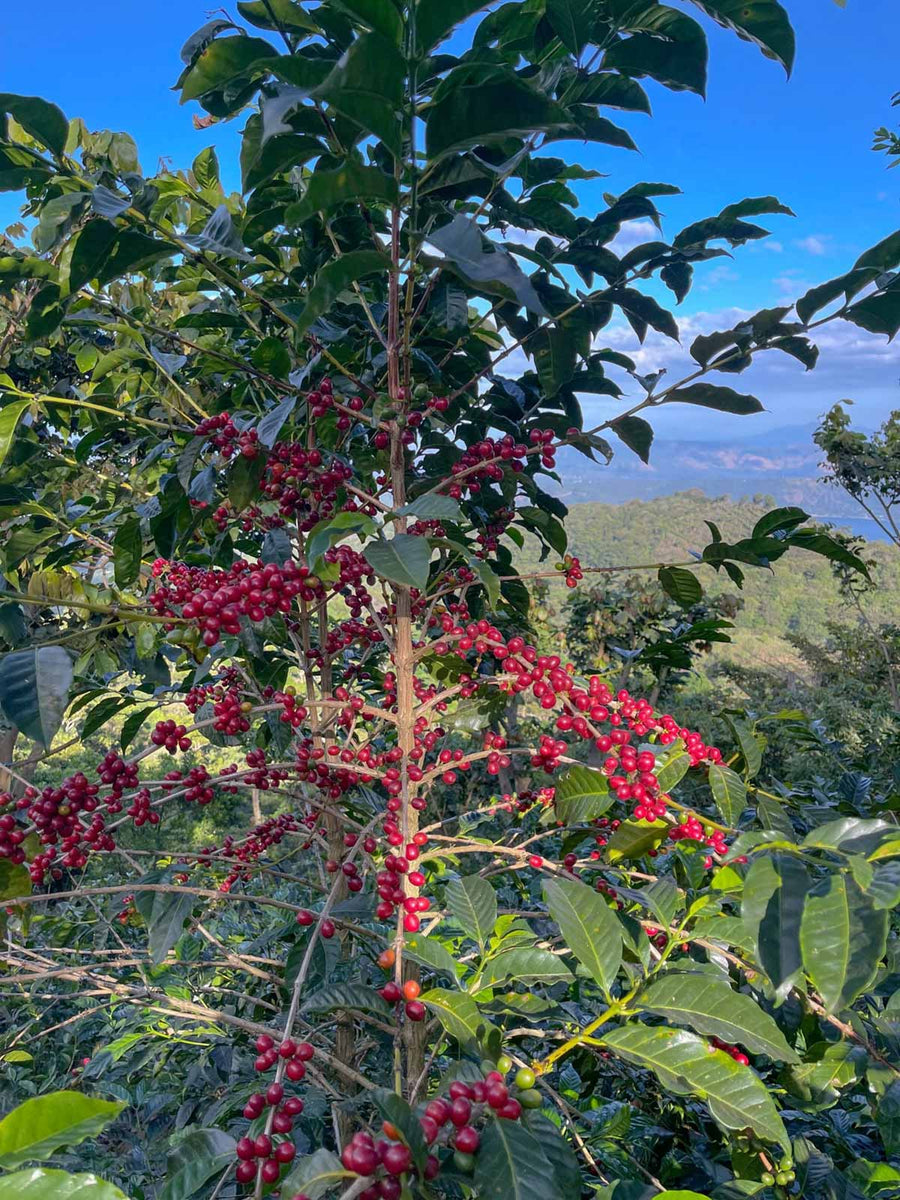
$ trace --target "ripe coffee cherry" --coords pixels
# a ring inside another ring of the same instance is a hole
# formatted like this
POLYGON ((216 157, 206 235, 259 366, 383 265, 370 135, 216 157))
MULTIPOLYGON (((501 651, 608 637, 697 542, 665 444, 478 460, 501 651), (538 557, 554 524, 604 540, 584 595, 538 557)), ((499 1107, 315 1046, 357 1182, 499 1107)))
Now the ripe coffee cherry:
POLYGON ((282 1084, 278 1082, 273 1082, 268 1088, 266 1092, 266 1103, 271 1106, 278 1105, 284 1097, 284 1088, 282 1084))
POLYGON ((235 1151, 238 1158, 244 1161, 251 1161, 255 1156, 255 1149, 253 1140, 248 1137, 243 1137, 238 1140, 235 1151))
POLYGON ((331 920, 326 918, 321 922, 319 930, 321 938, 328 939, 333 937, 335 933, 335 925, 331 920))
POLYGON ((391 980, 380 989, 380 994, 384 1000, 390 1003, 396 1003, 402 999, 402 992, 398 985, 391 980))
POLYGON ((272 1049, 274 1045, 273 1039, 268 1035, 263 1034, 257 1037, 255 1044, 256 1050, 261 1054, 262 1054, 272 1049))
POLYGON ((453 1124, 460 1128, 468 1124, 472 1110, 472 1105, 469 1099, 462 1097, 458 1097, 453 1099, 450 1109, 450 1119, 453 1124))
POLYGON ((501 1107, 497 1111, 499 1117, 506 1119, 517 1120, 521 1116, 522 1106, 518 1100, 511 1098, 501 1107))
POLYGON ((265 1183, 273 1183, 277 1182, 280 1176, 280 1163, 274 1159, 268 1159, 262 1164, 261 1174, 265 1183))
POLYGON ((393 1175, 399 1175, 408 1170, 411 1164, 411 1153, 408 1147, 401 1143, 395 1143, 388 1147, 384 1152, 382 1161, 386 1171, 393 1175))
POLYGON ((480 1143, 480 1136, 477 1130, 471 1126, 464 1126, 458 1130, 454 1140, 454 1145, 457 1150, 467 1154, 472 1154, 477 1150, 480 1143))
POLYGON ((403 986, 403 995, 408 1000, 415 1000, 420 994, 421 990, 421 986, 416 980, 410 979, 405 982, 403 986))
POLYGON ((266 1157, 271 1154, 272 1144, 270 1137, 266 1134, 261 1134, 254 1140, 254 1152, 257 1157, 266 1157))
POLYGON ((250 1183, 256 1178, 257 1170, 256 1162, 242 1161, 239 1162, 235 1171, 235 1176, 239 1183, 250 1183))
POLYGON ((296 1057, 305 1062, 311 1060, 314 1056, 315 1051, 313 1046, 308 1042, 303 1042, 298 1044, 296 1052, 296 1057))
POLYGON ((275 1150, 275 1158, 277 1162, 282 1164, 291 1162, 294 1158, 296 1154, 296 1148, 294 1144, 288 1140, 279 1144, 275 1150))
POLYGON ((426 1106, 425 1114, 435 1121, 440 1126, 445 1124, 450 1117, 451 1109, 443 1099, 435 1099, 426 1106))
POLYGON ((395 959, 395 954, 394 950, 389 948, 382 952, 378 957, 377 962, 378 966, 384 970, 388 970, 394 965, 395 959))
POLYGON ((406 1003, 405 1008, 406 1016, 413 1021, 420 1021, 424 1019, 427 1011, 425 1006, 421 1001, 415 1000, 411 1000, 406 1003))
POLYGON ((296 1044, 292 1039, 287 1039, 280 1044, 278 1052, 280 1057, 286 1059, 292 1058, 296 1053, 296 1044))
POLYGON ((274 1132, 283 1134, 291 1132, 294 1123, 292 1117, 283 1111, 275 1114, 272 1123, 272 1128, 274 1132))
POLYGON ((286 1114, 292 1117, 302 1113, 304 1106, 303 1101, 297 1097, 289 1097, 284 1103, 283 1110, 286 1114))
POLYGON ((304 1078, 306 1074, 306 1068, 303 1062, 296 1058, 291 1060, 286 1064, 285 1073, 292 1082, 298 1082, 304 1078))
POLYGON ((528 859, 528 864, 535 869, 540 869, 543 865, 543 858, 538 855, 531 855, 528 859))
POLYGON ((296 917, 297 923, 304 927, 312 925, 315 919, 314 914, 308 910, 303 909, 298 911, 296 917))
POLYGON ((486 1092, 486 1099, 491 1108, 498 1110, 502 1108, 506 1103, 508 1099, 508 1090, 505 1084, 492 1081, 488 1086, 486 1092))

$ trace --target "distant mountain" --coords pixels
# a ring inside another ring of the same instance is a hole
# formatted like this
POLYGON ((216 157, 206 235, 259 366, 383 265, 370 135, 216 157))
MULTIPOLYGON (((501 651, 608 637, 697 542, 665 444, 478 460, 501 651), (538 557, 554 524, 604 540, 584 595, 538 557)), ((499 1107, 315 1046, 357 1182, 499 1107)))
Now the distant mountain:
POLYGON ((667 438, 652 449, 648 466, 616 439, 610 439, 616 452, 611 464, 593 463, 576 450, 564 449, 559 455, 560 495, 569 502, 597 501, 611 503, 657 498, 690 488, 701 488, 708 496, 725 495, 735 500, 752 496, 769 496, 778 504, 798 504, 815 516, 836 518, 856 515, 857 507, 837 489, 821 482, 821 453, 813 440, 814 424, 785 427, 737 441, 705 442, 667 438))

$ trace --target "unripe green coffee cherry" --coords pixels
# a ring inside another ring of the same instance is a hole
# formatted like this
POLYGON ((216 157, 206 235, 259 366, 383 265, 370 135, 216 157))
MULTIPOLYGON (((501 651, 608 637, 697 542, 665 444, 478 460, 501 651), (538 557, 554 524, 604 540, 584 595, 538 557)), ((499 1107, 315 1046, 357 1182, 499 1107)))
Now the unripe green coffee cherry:
POLYGON ((761 1176, 759 1181, 766 1186, 772 1186, 775 1182, 775 1176, 770 1172, 766 1171, 761 1176))
POLYGON ((523 1091, 516 1097, 523 1108, 528 1109, 536 1109, 541 1107, 543 1103, 543 1099, 540 1090, 533 1088, 523 1091))
POLYGON ((511 1059, 506 1055, 502 1055, 497 1061, 496 1070, 505 1076, 511 1069, 513 1064, 511 1059))
POLYGON ((778 1171, 775 1176, 775 1181, 777 1185, 784 1186, 789 1182, 788 1173, 783 1171, 778 1171))
POLYGON ((453 1157, 456 1168, 460 1171, 466 1173, 471 1173, 475 1165, 475 1159, 473 1155, 459 1151, 455 1151, 453 1157))
POLYGON ((526 1066, 518 1070, 515 1076, 515 1084, 521 1090, 526 1091, 534 1088, 536 1077, 534 1072, 526 1066))

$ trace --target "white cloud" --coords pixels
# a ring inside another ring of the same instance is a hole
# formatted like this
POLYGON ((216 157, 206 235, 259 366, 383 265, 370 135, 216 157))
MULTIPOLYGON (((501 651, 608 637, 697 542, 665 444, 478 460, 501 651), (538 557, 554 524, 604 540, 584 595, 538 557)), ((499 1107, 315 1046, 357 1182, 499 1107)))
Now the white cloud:
POLYGON ((699 286, 699 291, 708 291, 724 283, 734 282, 740 279, 740 274, 726 264, 722 263, 709 270, 703 278, 703 282, 699 286))
POLYGON ((828 253, 829 248, 827 235, 810 235, 804 238, 794 240, 793 245, 809 254, 816 256, 823 256, 828 253))
POLYGON ((609 248, 615 253, 620 254, 632 247, 649 241, 660 240, 661 236, 656 226, 649 220, 640 219, 624 223, 619 232, 609 244, 609 248))

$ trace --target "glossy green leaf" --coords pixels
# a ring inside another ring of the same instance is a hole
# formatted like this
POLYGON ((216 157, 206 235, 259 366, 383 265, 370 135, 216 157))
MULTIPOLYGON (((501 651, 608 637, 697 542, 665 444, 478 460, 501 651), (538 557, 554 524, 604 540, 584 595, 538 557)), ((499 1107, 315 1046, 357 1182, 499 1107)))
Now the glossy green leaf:
POLYGON ((223 87, 237 78, 260 72, 259 64, 261 60, 275 57, 277 52, 269 42, 263 39, 249 36, 227 36, 212 40, 181 79, 181 102, 199 98, 206 93, 223 87))
POLYGON ((788 14, 777 0, 693 0, 699 7, 720 24, 736 32, 739 37, 754 43, 768 56, 780 62, 789 75, 793 64, 795 51, 795 38, 788 14))
POLYGON ((403 103, 406 63, 392 41, 376 32, 367 32, 356 39, 315 92, 315 97, 325 101, 339 113, 380 138, 392 153, 400 154, 401 126, 396 113, 403 103))
POLYGON ((569 767, 559 775, 556 785, 555 807, 558 818, 566 824, 574 824, 592 820, 602 816, 612 804, 615 798, 610 792, 606 776, 601 771, 579 765, 569 767))
POLYGON ((59 282, 62 296, 73 294, 100 274, 111 253, 118 236, 117 228, 109 221, 99 218, 90 221, 73 235, 64 248, 59 260, 59 282))
POLYGON ((673 389, 667 396, 666 402, 687 403, 739 415, 746 415, 763 411, 763 406, 757 398, 751 395, 737 393, 728 387, 700 382, 673 389))
POLYGON ((778 883, 767 903, 758 931, 758 960, 782 999, 794 982, 801 966, 800 930, 804 904, 810 881, 803 863, 786 855, 776 855, 775 861, 778 883))
POLYGON ((177 1145, 167 1159, 165 1183, 159 1194, 159 1200, 186 1200, 214 1175, 221 1172, 234 1161, 235 1139, 222 1130, 198 1128, 191 1131, 177 1145))
POLYGON ((479 1033, 488 1033, 492 1027, 491 1023, 481 1015, 474 999, 465 992, 440 988, 435 988, 421 993, 420 999, 438 1018, 447 1034, 456 1039, 462 1046, 479 1037, 479 1033))
POLYGON ((489 0, 419 0, 416 11, 416 35, 420 51, 426 53, 451 32, 453 28, 475 13, 488 6, 489 0))
POLYGON ((422 592, 427 588, 431 550, 426 538, 396 533, 390 540, 369 541, 363 552, 365 559, 380 577, 398 585, 417 588, 422 592))
POLYGON ((532 1131, 519 1122, 501 1119, 491 1119, 485 1127, 476 1160, 475 1183, 479 1200, 556 1200, 552 1193, 548 1193, 548 1183, 551 1176, 551 1167, 541 1147, 541 1143, 532 1131))
POLYGON ((484 946, 493 932, 497 919, 497 902, 495 890, 488 881, 476 874, 449 881, 446 890, 446 902, 451 917, 467 934, 484 946))
POLYGON ((704 1100, 715 1120, 725 1129, 734 1130, 749 1128, 761 1139, 789 1149, 789 1143, 784 1126, 766 1087, 752 1069, 737 1062, 724 1052, 712 1049, 706 1041, 689 1032, 632 1023, 615 1029, 604 1035, 603 1043, 617 1055, 639 1066, 652 1070, 665 1088, 678 1095, 693 1094, 704 1100))
POLYGON ((71 1174, 62 1170, 38 1168, 33 1168, 0 1176, 0 1200, 129 1200, 117 1186, 103 1180, 91 1173, 71 1174))
POLYGON ((545 316, 546 311, 530 280, 519 267, 514 258, 497 245, 487 251, 477 222, 458 213, 449 224, 431 232, 428 241, 446 256, 449 265, 464 279, 483 288, 487 293, 513 298, 530 312, 545 316))
POLYGON ((354 1173, 343 1168, 340 1159, 331 1151, 320 1147, 313 1154, 297 1159, 290 1173, 282 1182, 282 1189, 286 1195, 304 1194, 311 1200, 321 1200, 330 1190, 345 1186, 347 1182, 358 1178, 354 1173))
POLYGON ((661 567, 658 573, 658 579, 665 592, 680 605, 685 608, 690 608, 701 600, 703 593, 702 586, 694 572, 685 568, 671 567, 661 567))
POLYGON ((19 422, 24 414, 30 408, 31 400, 20 400, 5 406, 0 410, 0 466, 4 462, 11 448, 19 422))
POLYGON ((414 1162, 420 1171, 424 1171, 428 1150, 419 1119, 405 1100, 394 1092, 384 1088, 377 1088, 372 1091, 370 1097, 384 1120, 388 1121, 401 1133, 403 1142, 407 1145, 412 1153, 414 1162))
POLYGON ((331 547, 349 536, 371 536, 377 531, 374 521, 364 513, 354 512, 340 512, 316 524, 308 535, 305 547, 308 561, 312 564, 331 547))
POLYGON ((464 518, 458 502, 450 496, 434 492, 430 492, 396 510, 396 516, 411 516, 425 520, 445 520, 457 522, 464 518))
POLYGON ((469 75, 455 87, 448 86, 441 98, 427 110, 425 130, 426 148, 429 158, 436 159, 446 154, 519 136, 525 137, 539 130, 547 132, 565 128, 569 123, 565 109, 510 72, 506 78, 499 80, 469 82, 469 75))
POLYGON ((655 770, 656 777, 661 791, 668 793, 684 778, 691 766, 691 760, 690 755, 682 751, 678 751, 673 754, 669 754, 655 770))
POLYGON ((572 974, 560 956, 547 949, 536 946, 514 948, 504 952, 489 960, 479 978, 480 985, 485 987, 495 985, 509 979, 517 980, 525 983, 547 981, 571 980, 572 974))
MULTIPOLYGON (((181 936, 184 929, 184 923, 191 914, 195 901, 193 896, 184 892, 141 891, 139 882, 135 887, 135 906, 147 925, 148 933, 148 947, 152 963, 160 964, 181 936)), ((170 877, 164 872, 153 872, 142 881, 152 883, 167 883, 170 877)))
POLYGON ((606 991, 611 988, 622 960, 623 949, 621 927, 613 911, 602 896, 582 882, 575 880, 547 879, 544 883, 544 896, 552 917, 559 927, 564 943, 587 969, 594 980, 606 991))
POLYGON ((613 421, 610 427, 623 442, 631 450, 645 463, 649 463, 650 450, 653 440, 653 430, 647 421, 637 416, 626 416, 613 421))
MULTIPOLYGON (((306 297, 306 305, 298 319, 298 327, 304 331, 315 321, 326 314, 341 295, 350 289, 355 282, 365 277, 380 273, 387 273, 390 267, 390 261, 386 255, 374 249, 362 249, 351 251, 331 260, 319 272, 306 297)), ((348 298, 352 300, 352 293, 348 298)))
POLYGON ((303 1013, 328 1012, 340 1009, 356 1009, 375 1013, 384 1016, 389 1015, 391 1010, 375 989, 356 982, 330 983, 303 1001, 302 1009, 303 1013))
POLYGON ((139 577, 143 551, 143 543, 140 518, 136 516, 128 519, 117 529, 113 542, 115 580, 118 587, 127 587, 139 577))
POLYGON ((63 154, 68 136, 69 126, 67 119, 57 106, 39 97, 18 95, 9 93, 0 93, 0 114, 7 113, 31 136, 48 148, 57 157, 63 154))
MULTIPOLYGON (((353 160, 348 160, 339 168, 314 172, 310 177, 305 193, 300 201, 290 204, 285 211, 285 223, 289 225, 300 224, 318 213, 329 214, 344 204, 374 200, 390 204, 397 199, 397 184, 393 177, 375 167, 363 165, 353 160)), ((385 4, 393 8, 392 0, 384 0, 385 4)))
POLYGON ((632 861, 643 857, 650 849, 654 849, 665 837, 669 828, 662 820, 653 822, 625 820, 615 831, 609 840, 608 847, 609 861, 614 864, 624 861, 632 861))
POLYGON ((26 1100, 0 1120, 0 1166, 6 1169, 50 1157, 58 1148, 77 1145, 87 1139, 96 1137, 112 1122, 126 1106, 125 1102, 112 1102, 73 1091, 56 1091, 26 1100))
POLYGON ((686 1024, 699 1033, 717 1037, 729 1043, 741 1045, 752 1052, 767 1055, 776 1061, 797 1062, 799 1058, 771 1016, 750 996, 733 990, 726 981, 688 972, 670 972, 651 984, 638 997, 639 1006, 677 1024, 686 1024))
POLYGON ((746 805, 747 787, 742 777, 726 765, 713 763, 709 768, 709 783, 716 806, 724 822, 732 826, 736 825, 746 805))
POLYGON ((74 676, 73 660, 67 650, 59 646, 42 646, 8 654, 0 658, 0 709, 8 721, 14 724, 28 737, 46 747, 50 745, 61 724, 68 702, 69 692, 74 676))
POLYGON ((875 908, 871 900, 848 873, 839 871, 832 873, 809 893, 803 910, 800 938, 804 968, 828 1011, 839 1012, 852 1003, 872 981, 885 950, 888 922, 888 910, 875 908))
POLYGON ((449 976, 455 984, 458 979, 457 961, 436 937, 417 933, 406 935, 404 942, 404 954, 414 961, 435 971, 449 976))

